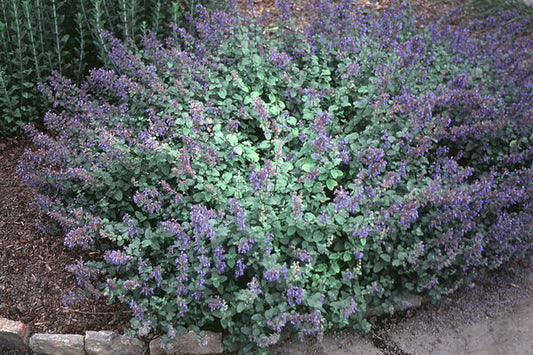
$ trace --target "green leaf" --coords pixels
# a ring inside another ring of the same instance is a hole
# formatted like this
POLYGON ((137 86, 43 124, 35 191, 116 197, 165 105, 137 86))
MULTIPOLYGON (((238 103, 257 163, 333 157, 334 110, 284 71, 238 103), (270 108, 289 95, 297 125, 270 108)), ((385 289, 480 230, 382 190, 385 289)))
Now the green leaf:
POLYGON ((373 272, 374 271, 376 273, 380 272, 384 267, 383 263, 378 263, 380 262, 374 264, 373 272))
POLYGON ((304 220, 310 223, 314 223, 314 222, 316 218, 314 214, 307 212, 309 213, 305 213, 304 218, 304 220))
POLYGON ((238 140, 237 136, 233 134, 229 134, 227 137, 228 142, 233 146, 237 145, 238 141, 238 140))
POLYGON ((250 148, 245 148, 246 157, 251 161, 255 163, 259 162, 259 157, 258 153, 253 150, 250 148))
POLYGON ((308 305, 312 308, 317 309, 322 309, 322 304, 321 299, 322 301, 323 294, 319 293, 314 293, 316 294, 311 295, 307 300, 308 305))
POLYGON ((135 211, 135 213, 134 213, 136 217, 139 222, 142 222, 146 220, 146 218, 143 213, 139 211, 135 211))
POLYGON ((259 144, 259 148, 263 149, 267 149, 271 147, 271 145, 270 141, 266 140, 264 141, 263 141, 259 144))
POLYGON ((217 93, 218 93, 218 94, 221 99, 225 99, 227 95, 227 90, 224 88, 220 88, 217 93))
POLYGON ((333 169, 332 171, 331 169, 331 176, 334 178, 332 179, 337 179, 337 177, 343 176, 343 172, 337 169, 333 169))
POLYGON ((391 256, 387 254, 382 254, 381 253, 380 258, 386 262, 390 262, 391 260, 391 256))
POLYGON ((234 147, 234 151, 237 155, 241 155, 243 154, 243 150, 242 146, 238 145, 239 146, 234 147))
POLYGON ((392 261, 392 266, 397 267, 401 265, 401 261, 397 259, 396 259, 392 261))
POLYGON ((239 86, 245 93, 249 93, 250 91, 248 87, 246 85, 242 84, 239 86))
POLYGON ((341 213, 336 213, 334 218, 337 223, 342 226, 345 223, 346 219, 341 213))
POLYGON ((290 116, 286 121, 287 123, 291 125, 295 125, 297 122, 296 118, 292 116, 290 116))
POLYGON ((286 171, 289 171, 293 169, 294 168, 293 164, 289 162, 285 162, 284 165, 284 169, 285 167, 286 171))
POLYGON ((352 143, 356 141, 359 137, 359 133, 355 132, 355 133, 348 134, 345 138, 345 139, 348 143, 352 143))
POLYGON ((306 172, 308 172, 313 168, 314 164, 312 163, 304 163, 301 167, 302 170, 306 172))
POLYGON ((398 259, 403 260, 407 260, 409 256, 407 252, 402 251, 398 253, 398 259))
POLYGON ((329 179, 326 181, 326 185, 329 190, 333 191, 334 188, 338 185, 336 181, 334 180, 329 179))
POLYGON ((123 198, 123 194, 121 190, 116 190, 114 193, 114 197, 117 201, 121 201, 123 198))
POLYGON ((338 274, 340 272, 340 268, 337 262, 332 262, 331 264, 331 268, 334 274, 338 274))
POLYGON ((225 182, 229 182, 230 181, 232 177, 232 173, 230 172, 224 172, 222 176, 222 178, 225 182))

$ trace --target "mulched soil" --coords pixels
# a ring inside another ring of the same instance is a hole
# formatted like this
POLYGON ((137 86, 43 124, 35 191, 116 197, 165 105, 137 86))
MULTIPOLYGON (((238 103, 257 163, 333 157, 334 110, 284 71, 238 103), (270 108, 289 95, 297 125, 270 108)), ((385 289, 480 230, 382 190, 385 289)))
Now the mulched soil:
POLYGON ((84 254, 78 250, 69 249, 63 245, 63 236, 59 233, 52 235, 46 235, 36 226, 46 222, 38 213, 36 207, 31 205, 33 191, 16 174, 18 161, 28 143, 9 140, 0 142, 0 317, 31 324, 33 332, 47 333, 73 333, 84 334, 85 330, 112 330, 121 332, 127 324, 128 315, 117 316, 116 312, 122 309, 117 305, 108 305, 104 299, 97 301, 93 300, 69 306, 62 305, 62 295, 75 290, 77 286, 75 277, 66 271, 65 267, 84 254))

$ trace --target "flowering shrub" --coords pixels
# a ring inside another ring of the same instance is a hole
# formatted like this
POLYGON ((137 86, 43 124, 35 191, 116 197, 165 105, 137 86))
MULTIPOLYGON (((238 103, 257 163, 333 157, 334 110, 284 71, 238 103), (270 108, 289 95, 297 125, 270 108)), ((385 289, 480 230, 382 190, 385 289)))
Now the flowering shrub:
POLYGON ((242 352, 275 343, 285 332, 299 336, 318 335, 333 327, 370 328, 363 315, 370 307, 385 313, 405 304, 407 292, 424 294, 436 299, 475 278, 478 273, 529 255, 532 249, 533 212, 532 197, 533 90, 528 49, 532 37, 516 40, 523 23, 507 23, 510 12, 457 29, 443 24, 424 24, 402 6, 377 14, 365 12, 346 3, 316 2, 318 17, 304 33, 290 30, 267 30, 233 10, 208 12, 201 9, 192 33, 178 28, 164 43, 152 35, 145 37, 142 48, 134 48, 104 32, 116 71, 93 69, 79 88, 57 73, 41 88, 56 109, 46 114, 47 134, 27 126, 36 148, 25 152, 19 171, 37 189, 36 198, 43 210, 65 230, 65 245, 98 251, 99 258, 78 261, 69 267, 84 290, 126 304, 134 314, 130 326, 140 336, 162 334, 166 340, 191 330, 222 330, 230 342, 243 345, 242 352))

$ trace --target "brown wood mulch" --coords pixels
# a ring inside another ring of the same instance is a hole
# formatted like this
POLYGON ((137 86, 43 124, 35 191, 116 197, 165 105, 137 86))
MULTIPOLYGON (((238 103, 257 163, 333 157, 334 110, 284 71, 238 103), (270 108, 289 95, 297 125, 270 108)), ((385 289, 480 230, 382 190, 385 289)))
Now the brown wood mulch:
POLYGON ((28 143, 14 140, 0 141, 0 317, 23 322, 31 325, 33 332, 52 333, 73 333, 84 334, 85 330, 113 330, 121 333, 129 318, 127 314, 121 316, 115 313, 121 309, 119 305, 108 305, 104 299, 88 301, 64 307, 62 300, 63 295, 76 290, 77 285, 75 277, 65 270, 66 265, 73 263, 82 253, 78 250, 69 249, 63 245, 63 236, 59 233, 48 235, 41 232, 37 225, 43 221, 32 202, 32 189, 24 183, 16 173, 18 161, 28 143))

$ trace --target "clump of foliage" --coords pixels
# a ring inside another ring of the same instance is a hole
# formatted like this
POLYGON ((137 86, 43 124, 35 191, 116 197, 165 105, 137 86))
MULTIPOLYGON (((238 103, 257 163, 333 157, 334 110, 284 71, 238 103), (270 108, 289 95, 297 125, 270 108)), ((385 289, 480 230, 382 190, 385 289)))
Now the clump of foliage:
POLYGON ((234 10, 209 12, 201 7, 191 32, 178 28, 164 41, 149 33, 138 48, 103 32, 115 70, 93 69, 80 87, 56 72, 42 89, 56 108, 45 115, 47 133, 26 127, 36 147, 24 154, 19 173, 37 189, 36 200, 45 212, 65 230, 65 245, 99 252, 100 258, 78 261, 69 267, 84 291, 126 304, 133 312, 131 327, 139 336, 163 334, 165 341, 191 330, 222 330, 228 342, 242 345, 242 352, 275 343, 283 334, 318 335, 331 328, 369 329, 364 315, 371 307, 382 313, 406 305, 405 293, 418 293, 437 299, 470 281, 480 273, 531 255, 533 236, 533 126, 531 59, 526 53, 532 37, 517 39, 524 23, 508 23, 510 12, 486 21, 472 21, 458 29, 443 23, 425 24, 400 4, 377 14, 353 7, 349 1, 316 1, 314 12, 319 15, 305 32, 291 31, 290 23, 267 30, 234 10))
POLYGON ((88 69, 104 65, 113 66, 107 55, 107 44, 100 34, 102 30, 112 31, 121 38, 130 40, 137 43, 151 30, 162 36, 170 33, 169 24, 187 24, 186 19, 195 17, 195 4, 200 3, 214 7, 213 0, 194 1, 156 0, 78 0, 74 1, 56 0, 0 0, 0 90, 0 136, 13 136, 17 134, 21 125, 27 123, 39 123, 43 115, 49 107, 37 88, 37 83, 44 81, 54 69, 63 75, 79 80, 84 77, 88 69))

